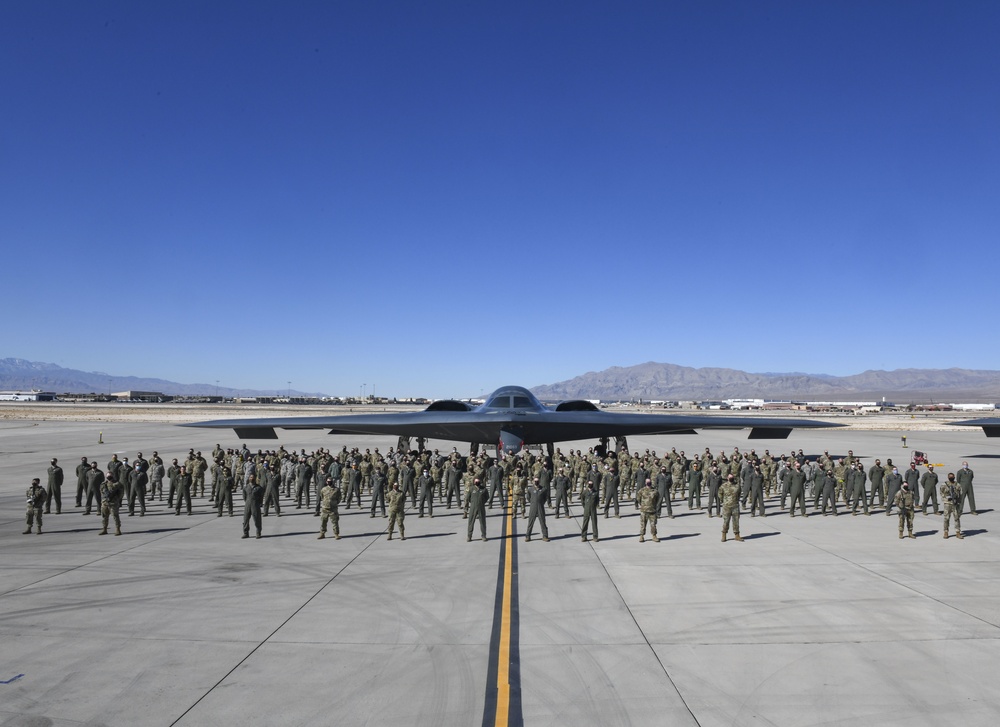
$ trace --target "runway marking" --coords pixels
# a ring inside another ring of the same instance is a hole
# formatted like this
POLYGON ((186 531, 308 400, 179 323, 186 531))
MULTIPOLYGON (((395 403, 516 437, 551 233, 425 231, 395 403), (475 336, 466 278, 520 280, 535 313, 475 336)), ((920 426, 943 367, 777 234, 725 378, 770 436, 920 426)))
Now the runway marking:
POLYGON ((6 685, 14 682, 25 676, 23 673, 17 675, 10 679, 6 680, 0 680, 0 684, 6 685))
POLYGON ((482 727, 521 727, 523 723, 521 700, 519 657, 519 624, 517 562, 517 543, 516 520, 513 515, 513 499, 508 490, 507 505, 503 520, 493 625, 490 645, 486 695, 482 727))

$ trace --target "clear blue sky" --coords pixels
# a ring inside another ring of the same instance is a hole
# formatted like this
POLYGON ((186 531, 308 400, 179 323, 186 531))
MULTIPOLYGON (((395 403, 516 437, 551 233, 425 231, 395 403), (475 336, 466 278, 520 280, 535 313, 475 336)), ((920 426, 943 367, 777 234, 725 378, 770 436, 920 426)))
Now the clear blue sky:
POLYGON ((839 374, 908 367, 1000 369, 997 286, 1000 234, 1000 5, 994 2, 431 2, 6 2, 0 11, 0 232, 6 298, 2 355, 76 368, 248 388, 357 393, 464 397, 508 382, 534 386, 613 366, 658 361, 690 366, 839 374))

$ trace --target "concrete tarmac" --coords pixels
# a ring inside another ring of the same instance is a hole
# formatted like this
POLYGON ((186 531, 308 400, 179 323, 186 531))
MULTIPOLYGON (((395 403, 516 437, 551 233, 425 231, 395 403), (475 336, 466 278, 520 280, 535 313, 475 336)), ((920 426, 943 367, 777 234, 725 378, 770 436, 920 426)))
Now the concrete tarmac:
MULTIPOLYGON (((407 541, 387 541, 385 519, 341 506, 341 540, 316 541, 319 519, 283 499, 282 516, 264 518, 263 539, 242 540, 242 497, 235 495, 236 516, 217 518, 207 499, 195 498, 195 514, 178 516, 156 501, 145 517, 122 515, 124 536, 98 537, 99 518, 75 506, 75 467, 82 455, 104 464, 112 457, 157 450, 167 463, 194 447, 209 456, 214 444, 238 446, 234 435, 165 425, 17 421, 0 426, 0 725, 495 725, 997 725, 1000 716, 1000 551, 996 507, 1000 477, 1000 446, 977 430, 911 433, 906 450, 895 432, 796 431, 785 441, 746 441, 746 432, 719 431, 690 436, 630 438, 631 450, 769 448, 773 455, 801 448, 808 454, 856 452, 869 467, 877 456, 904 466, 912 449, 925 450, 947 473, 970 461, 980 515, 962 517, 965 540, 942 540, 942 517, 916 514, 916 540, 898 540, 896 515, 790 518, 770 499, 766 518, 741 515, 743 542, 720 542, 721 521, 674 501, 675 519, 659 519, 660 543, 638 543, 638 513, 623 501, 620 518, 599 519, 600 543, 581 543, 577 500, 568 519, 547 515, 551 542, 523 542, 525 520, 488 510, 488 542, 467 541, 462 511, 435 506, 435 518, 405 517, 407 541), (24 492, 33 476, 42 478, 52 455, 66 469, 62 514, 45 515, 42 535, 24 535, 24 492)), ((280 442, 248 442, 251 448, 378 447, 385 453, 396 441, 385 437, 337 437, 305 431, 282 432, 280 442)), ((448 453, 453 442, 430 443, 448 453)))

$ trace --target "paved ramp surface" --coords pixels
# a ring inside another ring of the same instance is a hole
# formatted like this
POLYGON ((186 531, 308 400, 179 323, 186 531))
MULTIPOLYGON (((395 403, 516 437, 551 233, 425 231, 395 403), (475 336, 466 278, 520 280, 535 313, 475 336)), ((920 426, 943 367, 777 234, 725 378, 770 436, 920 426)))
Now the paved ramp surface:
MULTIPOLYGON (((551 542, 523 542, 525 520, 489 510, 487 542, 468 542, 461 512, 436 507, 434 519, 406 515, 407 541, 386 540, 384 519, 341 507, 342 539, 317 541, 318 518, 285 502, 281 518, 265 518, 263 539, 241 540, 240 497, 236 517, 217 518, 205 499, 195 499, 195 514, 178 516, 156 501, 144 518, 123 516, 123 537, 98 537, 99 519, 76 508, 73 469, 82 454, 106 464, 112 453, 160 452, 167 462, 194 447, 208 455, 219 434, 156 424, 0 423, 0 725, 785 725, 996 725, 1000 720, 1000 553, 996 511, 1000 448, 973 430, 910 436, 910 444, 953 470, 969 459, 982 515, 964 517, 965 541, 941 539, 941 517, 917 515, 917 540, 897 540, 895 515, 790 518, 785 513, 741 520, 745 543, 720 542, 721 521, 675 503, 675 519, 660 519, 661 543, 637 542, 638 514, 624 502, 621 519, 600 519, 600 543, 582 543, 575 502, 570 520, 547 516, 551 542), (61 515, 46 515, 43 535, 23 535, 24 492, 32 476, 43 478, 51 455, 68 469, 61 515)), ((909 460, 895 433, 830 432, 794 433, 786 442, 747 442, 739 432, 630 439, 632 449, 750 447, 837 454, 852 449, 870 465, 876 457, 909 460)), ((287 448, 392 447, 389 438, 335 437, 307 431, 281 439, 287 448)))

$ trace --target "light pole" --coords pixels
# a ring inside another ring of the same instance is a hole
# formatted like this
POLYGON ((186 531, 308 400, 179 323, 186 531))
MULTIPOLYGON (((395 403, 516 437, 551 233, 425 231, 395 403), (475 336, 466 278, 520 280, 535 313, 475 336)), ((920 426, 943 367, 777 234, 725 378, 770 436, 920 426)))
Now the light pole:
POLYGON ((215 395, 217 399, 218 397, 219 383, 219 380, 216 380, 215 383, 215 395))
POLYGON ((365 390, 367 385, 368 384, 364 383, 362 385, 362 402, 364 401, 365 397, 365 390))
POLYGON ((290 395, 290 389, 291 381, 287 381, 288 388, 287 393, 287 395, 290 403, 291 396, 290 395))

